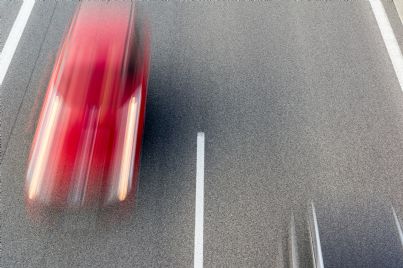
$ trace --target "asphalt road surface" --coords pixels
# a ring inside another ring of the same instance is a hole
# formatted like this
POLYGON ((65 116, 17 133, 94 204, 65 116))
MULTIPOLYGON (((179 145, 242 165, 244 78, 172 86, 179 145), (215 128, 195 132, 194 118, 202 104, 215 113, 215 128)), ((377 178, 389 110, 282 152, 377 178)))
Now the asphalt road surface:
MULTIPOLYGON (((313 263, 309 229, 313 203, 315 207, 324 267, 403 267, 403 250, 392 208, 402 223, 403 215, 403 94, 370 5, 368 1, 272 1, 252 2, 219 1, 183 2, 169 1, 139 2, 138 6, 148 17, 152 31, 152 58, 138 197, 135 209, 129 211, 107 210, 68 212, 55 211, 40 219, 33 219, 25 208, 23 190, 28 155, 40 107, 56 54, 76 7, 77 2, 45 1, 36 2, 0 90, 1 94, 1 267, 192 267, 194 255, 196 169, 196 140, 198 132, 205 132, 204 219, 204 267, 294 267, 291 254, 296 243, 299 267, 311 267, 313 263)), ((22 3, 16 1, 0 2, 0 51, 22 3)), ((399 44, 403 48, 403 28, 392 2, 385 0, 384 5, 399 44)))

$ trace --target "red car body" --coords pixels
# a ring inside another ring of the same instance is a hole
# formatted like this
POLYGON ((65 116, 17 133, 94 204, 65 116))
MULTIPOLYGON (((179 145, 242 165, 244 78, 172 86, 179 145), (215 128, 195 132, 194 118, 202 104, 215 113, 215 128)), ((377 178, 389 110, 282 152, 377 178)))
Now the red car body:
POLYGON ((125 201, 136 192, 145 112, 150 51, 150 43, 147 29, 138 16, 131 2, 107 2, 90 1, 80 4, 60 51, 48 86, 29 157, 26 181, 26 195, 28 203, 63 206, 84 206, 94 204, 111 204, 125 201))

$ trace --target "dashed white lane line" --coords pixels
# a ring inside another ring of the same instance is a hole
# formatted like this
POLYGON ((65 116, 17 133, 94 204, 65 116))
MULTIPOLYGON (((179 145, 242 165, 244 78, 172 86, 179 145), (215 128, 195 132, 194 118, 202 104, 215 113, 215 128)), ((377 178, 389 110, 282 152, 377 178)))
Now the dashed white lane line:
POLYGON ((395 211, 393 207, 392 208, 393 214, 395 222, 399 236, 402 246, 403 248, 403 233, 399 220, 395 211))
POLYGON ((390 23, 381 0, 369 0, 371 6, 383 39, 396 74, 400 85, 401 90, 403 91, 403 57, 399 46, 390 23))
POLYGON ((204 165, 205 143, 205 136, 203 132, 199 132, 197 135, 197 152, 196 175, 196 191, 195 214, 195 227, 194 250, 194 268, 203 268, 203 235, 204 213, 204 165))
POLYGON ((8 37, 6 41, 2 51, 0 55, 0 85, 2 84, 12 59, 21 37, 27 22, 32 10, 36 0, 24 0, 24 1, 15 20, 8 37))

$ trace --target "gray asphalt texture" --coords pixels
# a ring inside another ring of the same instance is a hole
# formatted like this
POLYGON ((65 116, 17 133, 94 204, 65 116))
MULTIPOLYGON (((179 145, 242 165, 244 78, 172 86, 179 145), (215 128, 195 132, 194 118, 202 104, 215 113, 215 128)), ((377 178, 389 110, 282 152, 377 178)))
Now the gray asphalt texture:
MULTIPOLYGON (((193 265, 196 156, 196 137, 199 130, 206 134, 205 188, 204 265, 208 267, 288 267, 290 217, 295 216, 298 249, 301 268, 312 266, 307 219, 310 201, 315 203, 325 267, 403 267, 403 250, 392 215, 392 205, 402 221, 403 212, 403 95, 369 4, 365 1, 289 1, 256 2, 139 2, 138 7, 147 15, 152 31, 152 60, 139 189, 135 210, 126 211, 112 209, 48 212, 46 217, 34 220, 25 208, 23 189, 27 159, 38 114, 56 55, 77 3, 48 1, 36 3, 1 89, 1 250, 0 267, 189 267, 193 265)), ((10 29, 20 4, 0 3, 1 14, 11 22, 0 25, 2 33, 10 29), (3 6, 12 9, 9 13, 4 12, 3 6)), ((401 48, 403 30, 388 0, 385 4, 401 48)))

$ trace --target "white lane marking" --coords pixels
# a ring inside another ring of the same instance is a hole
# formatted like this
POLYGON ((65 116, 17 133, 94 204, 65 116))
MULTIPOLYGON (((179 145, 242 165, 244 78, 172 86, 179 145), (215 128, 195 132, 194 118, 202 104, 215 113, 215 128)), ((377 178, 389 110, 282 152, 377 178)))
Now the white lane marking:
POLYGON ((388 18, 381 0, 369 0, 371 6, 380 30, 390 58, 393 66, 400 85, 401 90, 403 91, 403 57, 399 46, 388 18))
POLYGON ((2 84, 12 59, 21 37, 25 27, 34 5, 35 0, 24 0, 24 1, 15 20, 7 39, 2 51, 0 55, 0 85, 2 84))
POLYGON ((205 141, 205 137, 203 132, 199 132, 197 135, 197 154, 196 177, 196 191, 195 214, 195 228, 194 251, 194 268, 203 268, 203 233, 204 211, 204 163, 205 141))
POLYGON ((394 3, 399 16, 403 26, 403 0, 393 0, 394 3))
POLYGON ((312 217, 313 223, 312 221, 313 226, 310 228, 314 230, 311 230, 311 243, 312 243, 314 258, 314 262, 316 268, 324 268, 323 258, 322 254, 320 238, 319 233, 318 223, 317 220, 315 208, 313 202, 311 203, 312 209, 312 217))
POLYGON ((395 224, 396 224, 400 239, 400 240, 403 248, 403 233, 399 220, 395 211, 393 207, 392 208, 393 214, 395 222, 395 224))

